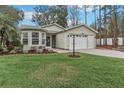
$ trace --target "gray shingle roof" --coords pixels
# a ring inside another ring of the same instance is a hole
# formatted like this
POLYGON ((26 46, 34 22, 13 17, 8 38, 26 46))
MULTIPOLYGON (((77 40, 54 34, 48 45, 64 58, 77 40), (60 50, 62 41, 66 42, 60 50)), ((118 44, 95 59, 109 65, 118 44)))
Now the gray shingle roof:
POLYGON ((96 33, 99 33, 97 31, 90 27, 84 24, 82 24, 68 28, 65 28, 55 23, 51 24, 42 26, 35 26, 23 25, 19 28, 22 30, 39 30, 44 31, 48 33, 62 33, 70 30, 73 29, 77 28, 81 26, 84 26, 90 30, 96 33), (43 28, 50 26, 52 26, 55 25, 63 29, 63 31, 59 32, 58 31, 48 30, 47 30, 43 28))

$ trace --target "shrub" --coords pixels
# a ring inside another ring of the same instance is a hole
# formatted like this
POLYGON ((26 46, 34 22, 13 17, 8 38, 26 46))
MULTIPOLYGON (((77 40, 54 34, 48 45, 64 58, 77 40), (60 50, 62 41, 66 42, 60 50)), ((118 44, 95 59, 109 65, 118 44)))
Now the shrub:
POLYGON ((19 49, 17 51, 18 53, 22 53, 23 51, 23 44, 20 44, 19 49))
POLYGON ((9 52, 14 49, 14 46, 12 45, 8 45, 7 49, 9 52))
POLYGON ((47 54, 48 53, 49 53, 48 49, 44 48, 43 51, 43 53, 47 54))
POLYGON ((3 48, 0 44, 0 52, 4 51, 3 50, 3 48))
POLYGON ((15 39, 10 43, 13 45, 19 47, 21 44, 20 40, 16 39, 15 39))
POLYGON ((37 51, 36 52, 36 47, 31 47, 31 49, 27 52, 30 53, 36 53, 37 51))

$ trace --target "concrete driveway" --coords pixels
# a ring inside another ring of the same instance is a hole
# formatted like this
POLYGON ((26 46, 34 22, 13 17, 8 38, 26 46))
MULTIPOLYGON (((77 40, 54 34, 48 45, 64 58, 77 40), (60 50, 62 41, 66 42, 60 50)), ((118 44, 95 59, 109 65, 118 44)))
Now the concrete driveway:
POLYGON ((114 50, 104 49, 85 49, 83 50, 77 50, 78 52, 91 54, 105 56, 110 57, 123 58, 124 58, 124 52, 114 50))
MULTIPOLYGON (((76 50, 76 52, 85 53, 96 55, 98 55, 110 57, 123 58, 124 58, 124 52, 114 50, 104 49, 85 49, 81 50, 76 50)), ((52 49, 55 51, 59 53, 64 53, 73 52, 69 50, 56 49, 52 49)))

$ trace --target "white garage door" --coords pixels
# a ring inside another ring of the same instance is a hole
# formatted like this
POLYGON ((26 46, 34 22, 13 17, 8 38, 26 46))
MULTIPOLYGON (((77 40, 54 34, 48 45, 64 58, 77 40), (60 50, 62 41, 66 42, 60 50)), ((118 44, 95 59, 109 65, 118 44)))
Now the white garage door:
MULTIPOLYGON (((75 49, 83 49, 94 48, 95 47, 94 44, 95 46, 94 42, 95 44, 94 40, 94 36, 83 37, 81 36, 75 36, 75 49)), ((69 49, 72 50, 73 48, 73 37, 69 37, 69 49)))
POLYGON ((94 36, 88 36, 88 48, 90 49, 91 48, 95 48, 95 44, 96 46, 95 41, 96 43, 94 36))

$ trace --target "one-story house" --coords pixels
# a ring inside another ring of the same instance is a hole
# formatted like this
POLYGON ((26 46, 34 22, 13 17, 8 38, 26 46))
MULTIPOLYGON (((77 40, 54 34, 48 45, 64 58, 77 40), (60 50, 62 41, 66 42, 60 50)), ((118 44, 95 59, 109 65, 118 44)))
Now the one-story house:
POLYGON ((24 46, 23 50, 29 50, 33 47, 40 48, 50 48, 48 49, 54 48, 58 48, 72 50, 73 48, 73 38, 76 38, 74 39, 75 43, 75 49, 86 49, 95 48, 96 46, 96 37, 95 39, 96 35, 97 31, 96 31, 92 28, 84 24, 79 25, 71 27, 72 28, 65 28, 55 23, 53 24, 52 24, 36 27, 38 26, 21 26, 20 31, 21 29, 21 42, 24 46))

